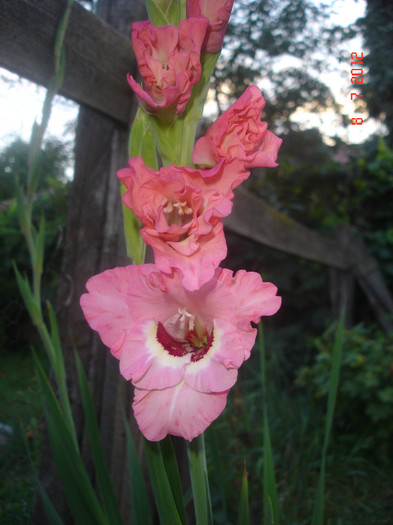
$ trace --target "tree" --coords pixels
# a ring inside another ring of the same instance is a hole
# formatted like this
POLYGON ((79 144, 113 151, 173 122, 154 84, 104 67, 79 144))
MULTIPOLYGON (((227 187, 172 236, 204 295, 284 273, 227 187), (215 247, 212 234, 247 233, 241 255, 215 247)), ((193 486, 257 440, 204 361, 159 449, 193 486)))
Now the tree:
POLYGON ((260 86, 268 102, 265 108, 266 119, 281 132, 297 128, 291 118, 298 108, 316 112, 330 107, 339 114, 339 108, 329 88, 324 82, 324 73, 332 67, 326 57, 334 57, 339 59, 344 55, 339 43, 354 35, 354 30, 333 26, 328 22, 329 10, 326 5, 317 6, 309 0, 284 0, 280 2, 273 0, 241 0, 235 3, 233 12, 225 41, 225 50, 215 74, 216 99, 219 105, 223 101, 226 106, 228 96, 231 100, 240 95, 249 84, 256 83, 260 86))

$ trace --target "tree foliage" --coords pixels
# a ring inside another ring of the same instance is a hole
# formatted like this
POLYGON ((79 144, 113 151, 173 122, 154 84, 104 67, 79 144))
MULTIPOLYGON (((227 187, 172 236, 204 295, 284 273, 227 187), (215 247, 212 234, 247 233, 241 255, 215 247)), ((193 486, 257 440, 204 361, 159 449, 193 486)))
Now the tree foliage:
POLYGON ((291 118, 298 108, 303 108, 309 111, 318 111, 329 108, 339 112, 339 107, 325 82, 324 72, 329 70, 332 56, 338 60, 344 56, 341 42, 355 35, 353 29, 332 25, 329 21, 329 8, 325 5, 318 6, 310 0, 240 0, 234 4, 233 14, 226 38, 223 59, 219 64, 215 74, 215 87, 218 94, 216 98, 219 105, 225 93, 232 100, 240 95, 248 85, 255 83, 260 86, 268 103, 265 108, 267 120, 274 123, 281 132, 296 128, 291 118))

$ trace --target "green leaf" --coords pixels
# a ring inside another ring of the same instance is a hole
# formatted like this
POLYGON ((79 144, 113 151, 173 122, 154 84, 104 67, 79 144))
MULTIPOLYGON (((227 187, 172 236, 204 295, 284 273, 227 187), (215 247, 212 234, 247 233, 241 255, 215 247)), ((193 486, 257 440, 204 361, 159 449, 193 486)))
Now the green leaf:
POLYGON ((147 441, 149 440, 144 439, 145 456, 154 497, 161 525, 182 525, 167 475, 161 449, 160 443, 147 441))
POLYGON ((34 297, 28 280, 26 276, 22 276, 14 263, 14 269, 19 290, 24 300, 26 307, 33 322, 37 326, 42 322, 40 305, 36 301, 34 297))
POLYGON ((124 422, 126 434, 128 455, 130 480, 131 503, 132 521, 133 525, 152 525, 153 523, 149 499, 142 471, 136 451, 134 442, 132 437, 127 419, 124 416, 124 422))
POLYGON ((179 124, 177 123, 179 119, 175 119, 175 124, 165 125, 153 117, 152 116, 151 121, 155 143, 163 164, 164 166, 168 166, 170 164, 181 165, 180 159, 178 155, 178 150, 182 148, 183 141, 179 140, 179 136, 177 132, 179 124), (178 142, 175 142, 176 138, 178 142))
POLYGON ((265 514, 264 521, 264 525, 275 525, 273 513, 273 509, 272 502, 270 497, 268 497, 267 500, 267 511, 265 514))
POLYGON ((210 497, 204 442, 204 434, 201 434, 188 443, 188 449, 189 467, 194 504, 196 519, 196 525, 213 525, 213 520, 210 497))
POLYGON ((41 217, 39 228, 37 233, 35 237, 35 248, 33 264, 34 271, 38 278, 39 283, 39 278, 42 274, 43 270, 44 252, 45 246, 45 234, 46 236, 45 219, 43 215, 41 217))
POLYGON ((168 479, 180 518, 183 525, 186 525, 186 520, 182 489, 180 477, 177 461, 172 442, 170 436, 168 436, 160 442, 161 450, 168 479))
MULTIPOLYGON (((129 153, 130 157, 134 157, 141 156, 147 167, 158 171, 158 164, 156 150, 150 118, 143 109, 139 107, 132 125, 129 140, 129 153)), ((143 264, 145 257, 146 246, 140 234, 141 226, 139 219, 135 216, 134 212, 123 204, 123 220, 126 243, 127 254, 133 260, 135 264, 143 264)), ((121 185, 122 196, 126 190, 125 186, 121 185)))
POLYGON ((38 479, 38 489, 40 493, 43 503, 46 514, 50 525, 64 525, 64 522, 62 520, 53 504, 49 498, 44 488, 38 479))
POLYGON ((327 413, 325 423, 325 427, 324 440, 322 452, 320 471, 319 475, 311 525, 323 525, 324 517, 324 499, 325 479, 326 455, 331 431, 333 420, 334 410, 339 383, 340 371, 342 356, 343 336, 345 312, 343 309, 337 328, 332 354, 332 365, 329 382, 327 413))
POLYGON ((15 178, 15 191, 17 206, 18 216, 21 229, 25 236, 28 230, 29 218, 28 210, 25 197, 22 188, 15 178))
MULTIPOLYGON (((122 206, 123 212, 123 222, 126 245, 127 255, 133 260, 134 264, 138 265, 143 263, 145 259, 146 246, 140 233, 141 227, 141 223, 132 210, 123 204, 122 206)), ((126 190, 125 186, 122 183, 121 188, 121 193, 124 194, 126 190)))
POLYGON ((107 466, 104 457, 101 445, 100 436, 96 418, 94 406, 86 376, 78 354, 75 350, 76 365, 86 423, 98 484, 104 509, 111 525, 122 524, 122 520, 117 502, 114 493, 107 466))
POLYGON ((76 445, 65 421, 60 406, 38 359, 35 357, 39 385, 44 403, 44 409, 51 448, 58 473, 67 502, 77 525, 110 525, 101 507, 90 481, 76 445))
POLYGON ((239 509, 237 521, 237 525, 250 525, 249 507, 248 492, 248 481, 246 467, 246 462, 244 459, 244 467, 242 483, 240 498, 239 505, 239 509))
MULTIPOLYGON (((50 335, 53 347, 57 349, 61 349, 61 344, 56 316, 53 308, 50 302, 48 301, 46 303, 49 315, 50 327, 50 335)), ((56 353, 60 355, 62 364, 63 362, 63 358, 61 350, 56 353)), ((64 370, 64 363, 63 368, 64 370)))
POLYGON ((146 166, 157 171, 158 169, 158 163, 152 127, 152 121, 149 115, 139 106, 134 120, 131 129, 129 140, 129 151, 130 157, 134 157, 141 156, 144 161, 146 166))
POLYGON ((263 398, 263 479, 264 522, 267 522, 270 506, 272 509, 273 517, 275 525, 279 525, 279 504, 275 478, 274 461, 271 440, 268 413, 268 403, 266 377, 266 363, 262 327, 261 321, 259 324, 259 341, 261 365, 261 378, 263 398))
POLYGON ((227 490, 226 483, 227 477, 224 466, 224 461, 227 461, 227 458, 222 459, 222 454, 220 448, 218 444, 217 434, 213 425, 209 430, 209 438, 207 441, 210 451, 209 455, 211 460, 215 476, 216 483, 218 486, 221 500, 222 508, 223 520, 226 524, 228 521, 227 500, 226 502, 227 490))
POLYGON ((179 0, 146 0, 146 6, 148 13, 149 19, 155 26, 178 25, 180 20, 180 11, 179 0))

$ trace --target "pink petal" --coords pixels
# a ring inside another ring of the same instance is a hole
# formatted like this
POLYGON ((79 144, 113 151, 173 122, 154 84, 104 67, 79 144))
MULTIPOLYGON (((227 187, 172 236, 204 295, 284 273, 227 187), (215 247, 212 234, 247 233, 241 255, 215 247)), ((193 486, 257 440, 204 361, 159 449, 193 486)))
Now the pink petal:
POLYGON ((134 385, 141 389, 162 389, 174 386, 180 382, 184 375, 184 370, 187 364, 190 360, 190 353, 181 357, 170 355, 157 340, 157 323, 153 321, 144 323, 142 326, 137 325, 130 331, 122 348, 120 363, 120 369, 121 373, 127 380, 131 380, 134 385))
POLYGON ((218 278, 221 282, 227 283, 231 287, 236 298, 236 317, 240 328, 248 330, 250 321, 257 323, 261 316, 272 315, 277 312, 281 305, 281 297, 276 296, 277 290, 276 286, 271 283, 267 283, 263 282, 261 276, 254 272, 247 272, 243 270, 238 271, 234 277, 232 272, 227 269, 221 269, 218 278))
MULTIPOLYGON (((196 290, 213 277, 216 269, 221 261, 226 257, 227 249, 222 223, 218 221, 214 227, 211 235, 206 235, 199 238, 199 248, 193 253, 188 256, 178 252, 175 248, 176 243, 164 243, 158 240, 150 238, 148 243, 153 247, 157 267, 163 272, 170 273, 173 268, 179 269, 182 275, 182 283, 184 287, 191 291, 196 290)), ((147 241, 145 234, 143 238, 147 241)))
POLYGON ((105 271, 92 277, 87 281, 86 285, 88 293, 81 296, 80 303, 85 317, 91 328, 98 332, 104 344, 116 352, 123 342, 126 334, 133 322, 132 317, 128 308, 126 297, 128 283, 137 276, 149 274, 154 269, 154 265, 149 265, 120 267, 105 271))
POLYGON ((228 391, 214 394, 206 394, 194 391, 184 381, 176 386, 160 390, 147 391, 136 388, 133 406, 135 417, 141 431, 149 441, 159 441, 169 434, 182 437, 190 441, 204 431, 220 414, 225 407, 228 391))

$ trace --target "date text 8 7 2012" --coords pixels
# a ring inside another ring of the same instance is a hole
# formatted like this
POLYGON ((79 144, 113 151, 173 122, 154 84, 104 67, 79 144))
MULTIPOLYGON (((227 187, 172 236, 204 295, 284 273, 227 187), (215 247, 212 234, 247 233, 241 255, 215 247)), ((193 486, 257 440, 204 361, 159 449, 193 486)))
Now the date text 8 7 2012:
MULTIPOLYGON (((351 62, 350 64, 352 68, 351 71, 351 83, 356 85, 357 84, 363 84, 363 68, 359 66, 363 66, 363 52, 359 55, 355 52, 351 52, 351 62), (353 67, 357 66, 359 67, 353 67)), ((359 117, 351 118, 351 125, 363 125, 363 118, 359 117)), ((353 92, 352 91, 350 95, 352 100, 354 100, 354 97, 361 97, 364 95, 353 92)))

